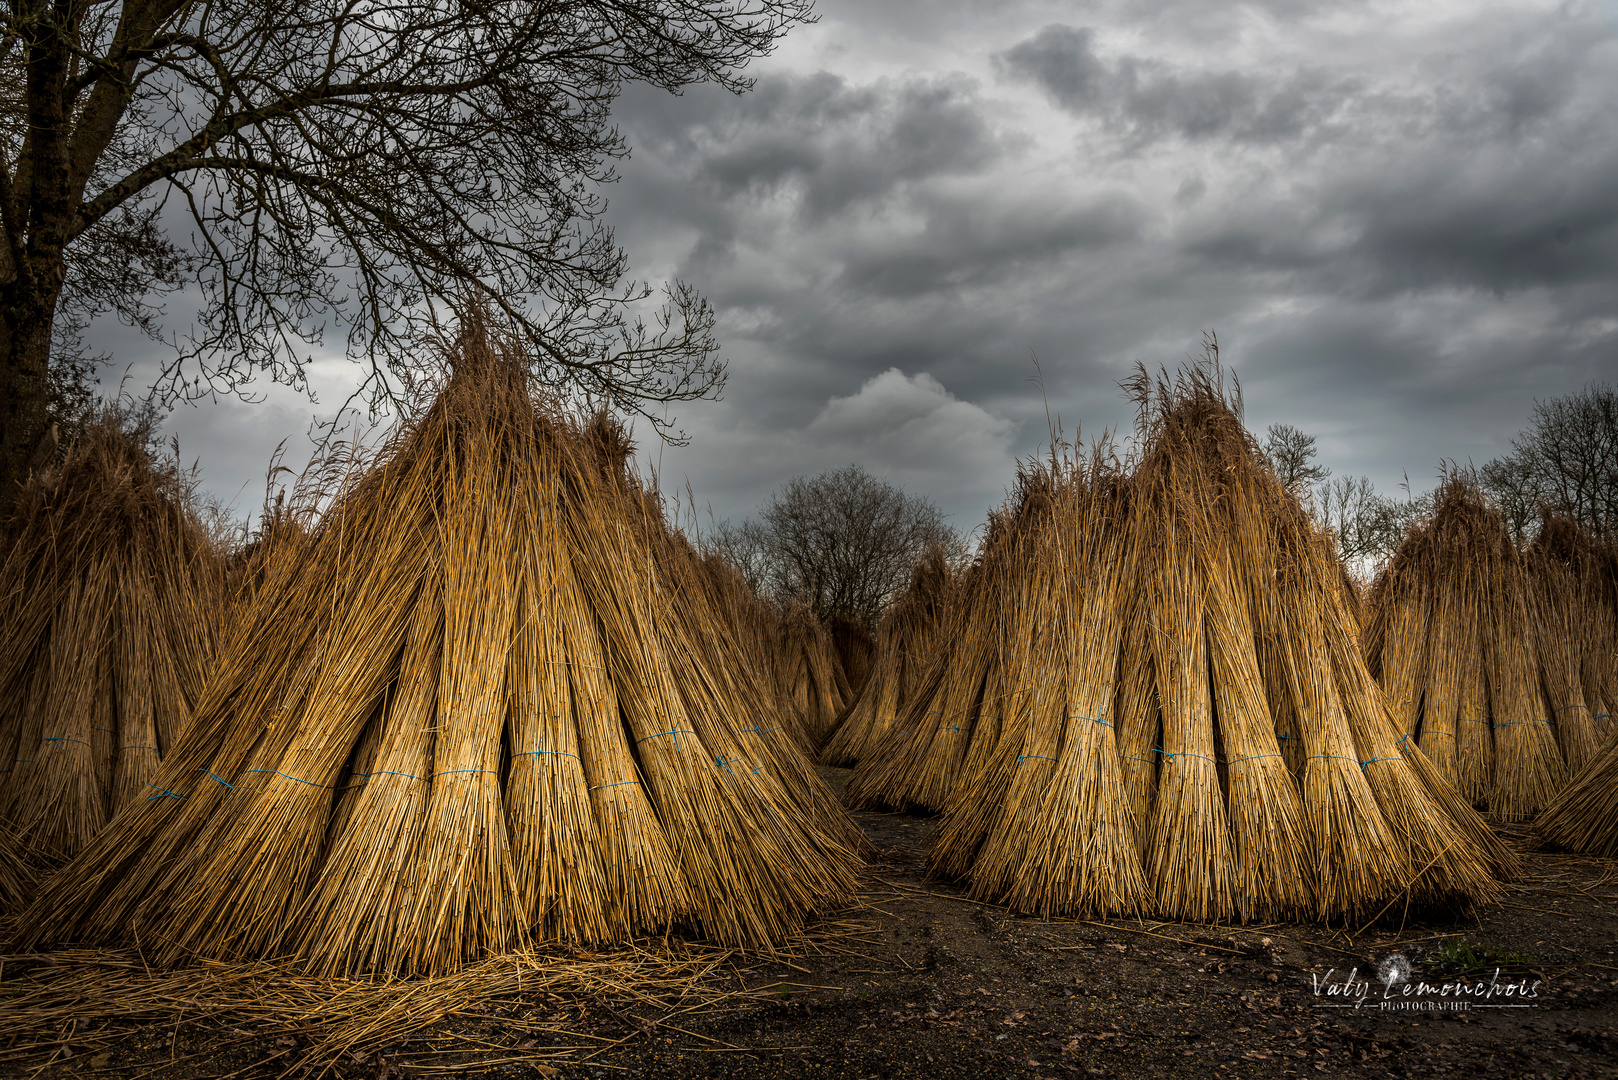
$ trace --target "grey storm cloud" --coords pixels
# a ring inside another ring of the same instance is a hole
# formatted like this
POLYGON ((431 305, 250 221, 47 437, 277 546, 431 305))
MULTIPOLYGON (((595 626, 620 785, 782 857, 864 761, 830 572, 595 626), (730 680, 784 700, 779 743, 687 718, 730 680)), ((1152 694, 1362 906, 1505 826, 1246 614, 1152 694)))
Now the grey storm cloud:
POLYGON ((1358 79, 1335 77, 1318 68, 1300 68, 1276 79, 1237 71, 1177 72, 1162 62, 1126 55, 1108 63, 1096 55, 1094 29, 1054 23, 993 58, 996 70, 1005 77, 1033 82, 1063 109, 1075 114, 1092 116, 1127 135, 1134 146, 1173 135, 1195 140, 1219 138, 1260 143, 1295 139, 1335 120, 1360 89, 1358 79))
POLYGON ((791 182, 800 186, 803 212, 813 220, 840 212, 856 202, 883 199, 902 183, 943 175, 971 174, 985 169, 1003 150, 987 121, 974 83, 956 75, 854 86, 840 77, 823 72, 810 76, 763 79, 752 94, 739 100, 721 123, 707 125, 701 141, 719 142, 723 148, 707 157, 700 174, 724 195, 769 193, 791 182))
POLYGON ((1076 253, 1095 252, 1137 237, 1147 216, 1136 201, 1115 192, 1076 206, 1025 205, 993 206, 973 198, 942 198, 925 201, 926 227, 916 236, 897 243, 881 243, 851 256, 838 282, 846 289, 871 292, 886 297, 908 296, 1000 282, 1029 272, 1076 253))

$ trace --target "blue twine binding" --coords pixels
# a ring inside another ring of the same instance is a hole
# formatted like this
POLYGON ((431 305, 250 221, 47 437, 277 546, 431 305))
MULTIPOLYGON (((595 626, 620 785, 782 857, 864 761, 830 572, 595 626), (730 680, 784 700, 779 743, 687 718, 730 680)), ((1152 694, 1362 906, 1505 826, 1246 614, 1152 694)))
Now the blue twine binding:
POLYGON ((324 790, 331 790, 325 785, 323 785, 286 774, 272 769, 268 770, 264 769, 247 770, 248 773, 264 773, 278 775, 302 784, 315 787, 324 790))
POLYGON ((617 786, 622 786, 632 784, 640 784, 641 782, 636 780, 617 782, 593 786, 588 790, 597 790, 617 786))
POLYGON ((149 801, 164 798, 173 798, 177 800, 183 800, 185 796, 162 787, 154 783, 148 782, 147 785, 156 789, 159 793, 148 797, 149 801))
POLYGON ((1268 754, 1250 755, 1231 760, 1226 764, 1233 764, 1248 760, 1252 760, 1262 758, 1271 758, 1280 757, 1281 755, 1277 753, 1266 753, 1268 754))
POLYGON ((1170 752, 1156 748, 1151 751, 1160 754, 1172 764, 1177 757, 1189 756, 1199 758, 1213 763, 1214 759, 1207 756, 1190 752, 1170 752))
POLYGON ((234 785, 216 774, 206 767, 199 767, 197 771, 206 773, 208 776, 229 789, 233 789, 234 785))

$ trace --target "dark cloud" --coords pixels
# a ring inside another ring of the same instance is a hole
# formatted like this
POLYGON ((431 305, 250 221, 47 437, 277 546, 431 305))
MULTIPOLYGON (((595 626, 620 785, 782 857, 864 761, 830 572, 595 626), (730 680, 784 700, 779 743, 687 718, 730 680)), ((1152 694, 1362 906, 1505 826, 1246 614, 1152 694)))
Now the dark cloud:
POLYGON ((946 75, 856 86, 825 72, 803 77, 762 78, 753 94, 736 100, 725 116, 704 124, 692 134, 694 148, 715 147, 705 158, 699 175, 723 196, 772 197, 790 186, 807 218, 819 219, 844 211, 854 204, 885 199, 900 185, 933 177, 981 173, 1005 150, 989 126, 975 83, 963 77, 946 75))
POLYGON ((1033 37, 992 58, 997 71, 1034 82, 1058 104, 1074 113, 1098 107, 1107 95, 1114 76, 1093 51, 1094 33, 1093 29, 1054 24, 1044 27, 1033 37))
MULTIPOLYGON (((678 97, 630 86, 614 113, 632 149, 609 216, 638 276, 689 279, 714 303, 732 376, 723 400, 680 407, 691 447, 652 451, 671 490, 687 478, 719 517, 745 514, 789 476, 858 461, 941 503, 962 527, 974 526, 1011 480, 1016 454, 1036 452, 1047 438, 1047 407, 1068 432, 1128 431, 1133 413, 1116 385, 1134 361, 1175 366, 1214 328, 1245 390, 1250 428, 1284 420, 1319 435, 1323 462, 1339 473, 1368 473, 1385 492, 1407 472, 1420 491, 1442 456, 1483 461, 1502 452, 1538 397, 1573 391, 1618 364, 1618 45, 1613 18, 1577 4, 1368 5, 1321 0, 897 0, 882 4, 824 0, 821 25, 794 32, 778 55, 756 65, 757 89, 740 97, 701 87, 678 97)), ((230 424, 184 426, 217 440, 230 424)))
POLYGON ((988 205, 979 198, 938 199, 926 207, 926 225, 917 236, 856 253, 846 264, 838 282, 844 289, 867 290, 882 297, 902 297, 1002 282, 1013 276, 1031 273, 1072 254, 1096 252, 1137 237, 1147 216, 1138 203, 1124 195, 1112 194, 1083 205, 988 205))
POLYGON ((1035 83, 1060 107, 1077 115, 1094 117, 1125 136, 1131 148, 1173 135, 1192 140, 1226 139, 1259 143, 1293 140, 1335 119, 1360 88, 1357 80, 1334 77, 1319 69, 1303 67, 1276 78, 1236 71, 1178 72, 1158 61, 1126 55, 1109 64, 1096 55, 1094 30, 1054 23, 993 58, 996 70, 1005 77, 1035 83))

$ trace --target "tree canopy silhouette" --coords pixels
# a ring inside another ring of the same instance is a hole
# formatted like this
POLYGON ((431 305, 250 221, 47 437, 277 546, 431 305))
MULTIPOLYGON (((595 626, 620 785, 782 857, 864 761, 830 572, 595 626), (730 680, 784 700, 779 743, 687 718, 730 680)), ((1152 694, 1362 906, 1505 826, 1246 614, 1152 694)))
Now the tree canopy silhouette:
POLYGON ((526 340, 534 373, 551 384, 644 414, 670 436, 663 405, 711 394, 723 383, 708 304, 687 285, 673 282, 659 311, 641 309, 651 290, 626 280, 627 260, 602 222, 602 189, 626 147, 608 112, 628 80, 674 90, 704 81, 744 91, 743 67, 811 13, 807 0, 14 0, 0 8, 0 456, 3 504, 48 426, 52 402, 70 398, 93 366, 81 339, 89 320, 109 312, 174 348, 157 389, 166 398, 237 391, 256 373, 302 389, 311 347, 334 335, 368 367, 360 394, 372 407, 413 388, 421 342, 472 303, 506 319, 526 340), (200 311, 190 330, 175 331, 163 320, 162 297, 181 291, 200 311))

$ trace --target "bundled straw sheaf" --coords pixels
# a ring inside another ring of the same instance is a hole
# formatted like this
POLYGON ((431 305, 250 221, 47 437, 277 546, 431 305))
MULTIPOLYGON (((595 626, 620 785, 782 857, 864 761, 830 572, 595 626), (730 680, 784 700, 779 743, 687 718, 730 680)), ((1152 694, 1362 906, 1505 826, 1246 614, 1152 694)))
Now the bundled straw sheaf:
POLYGON ((777 621, 774 663, 779 697, 787 703, 807 737, 811 754, 817 753, 829 736, 852 694, 829 629, 804 603, 796 601, 788 604, 777 621))
POLYGON ((1024 468, 1012 503, 995 519, 979 566, 936 662, 928 700, 909 708, 874 756, 857 767, 846 797, 854 806, 919 806, 944 811, 930 857, 938 870, 970 881, 973 897, 1043 914, 1137 914, 1185 920, 1367 917, 1401 899, 1421 905, 1484 900, 1498 893, 1497 874, 1515 872, 1514 858, 1389 716, 1389 704, 1362 660, 1354 601, 1332 545, 1269 470, 1213 358, 1172 380, 1139 375, 1127 385, 1141 411, 1138 458, 1131 467, 1100 450, 1082 462, 1063 452, 1024 468))
POLYGON ((1533 546, 1519 553, 1498 510, 1486 501, 1475 475, 1453 468, 1444 474, 1431 519, 1411 528, 1375 585, 1366 640, 1367 664, 1390 699, 1401 735, 1415 742, 1464 797, 1503 821, 1529 818, 1558 794, 1566 778, 1596 756, 1606 733, 1607 644, 1617 623, 1606 600, 1604 550, 1574 523, 1548 514, 1533 546))
POLYGON ((122 805, 143 797, 200 700, 203 670, 212 652, 224 607, 224 564, 191 509, 188 479, 172 461, 154 461, 141 435, 128 433, 114 412, 90 421, 59 467, 34 476, 20 491, 0 569, 0 824, 8 825, 24 848, 50 860, 74 855, 89 842, 122 805))
POLYGON ((471 959, 540 941, 604 944, 691 923, 718 942, 766 946, 849 893, 858 859, 854 828, 771 713, 767 692, 736 672, 744 652, 706 593, 696 556, 663 526, 656 496, 627 473, 628 442, 610 421, 581 425, 531 397, 521 358, 472 330, 452 352, 453 373, 430 408, 398 432, 372 465, 353 475, 303 542, 273 547, 249 608, 221 648, 191 728, 167 757, 153 788, 45 887, 25 923, 28 942, 138 940, 156 960, 291 958, 320 973, 452 971, 471 959))
POLYGON ((847 767, 870 756, 898 720, 900 713, 914 702, 932 661, 932 651, 942 635, 940 631, 953 607, 958 587, 943 550, 937 547, 924 555, 912 572, 910 584, 878 625, 869 673, 846 708, 819 757, 820 764, 847 767))
POLYGON ((1574 852, 1601 857, 1618 858, 1618 746, 1609 745, 1590 761, 1559 796, 1540 813, 1534 828, 1550 843, 1574 852))

